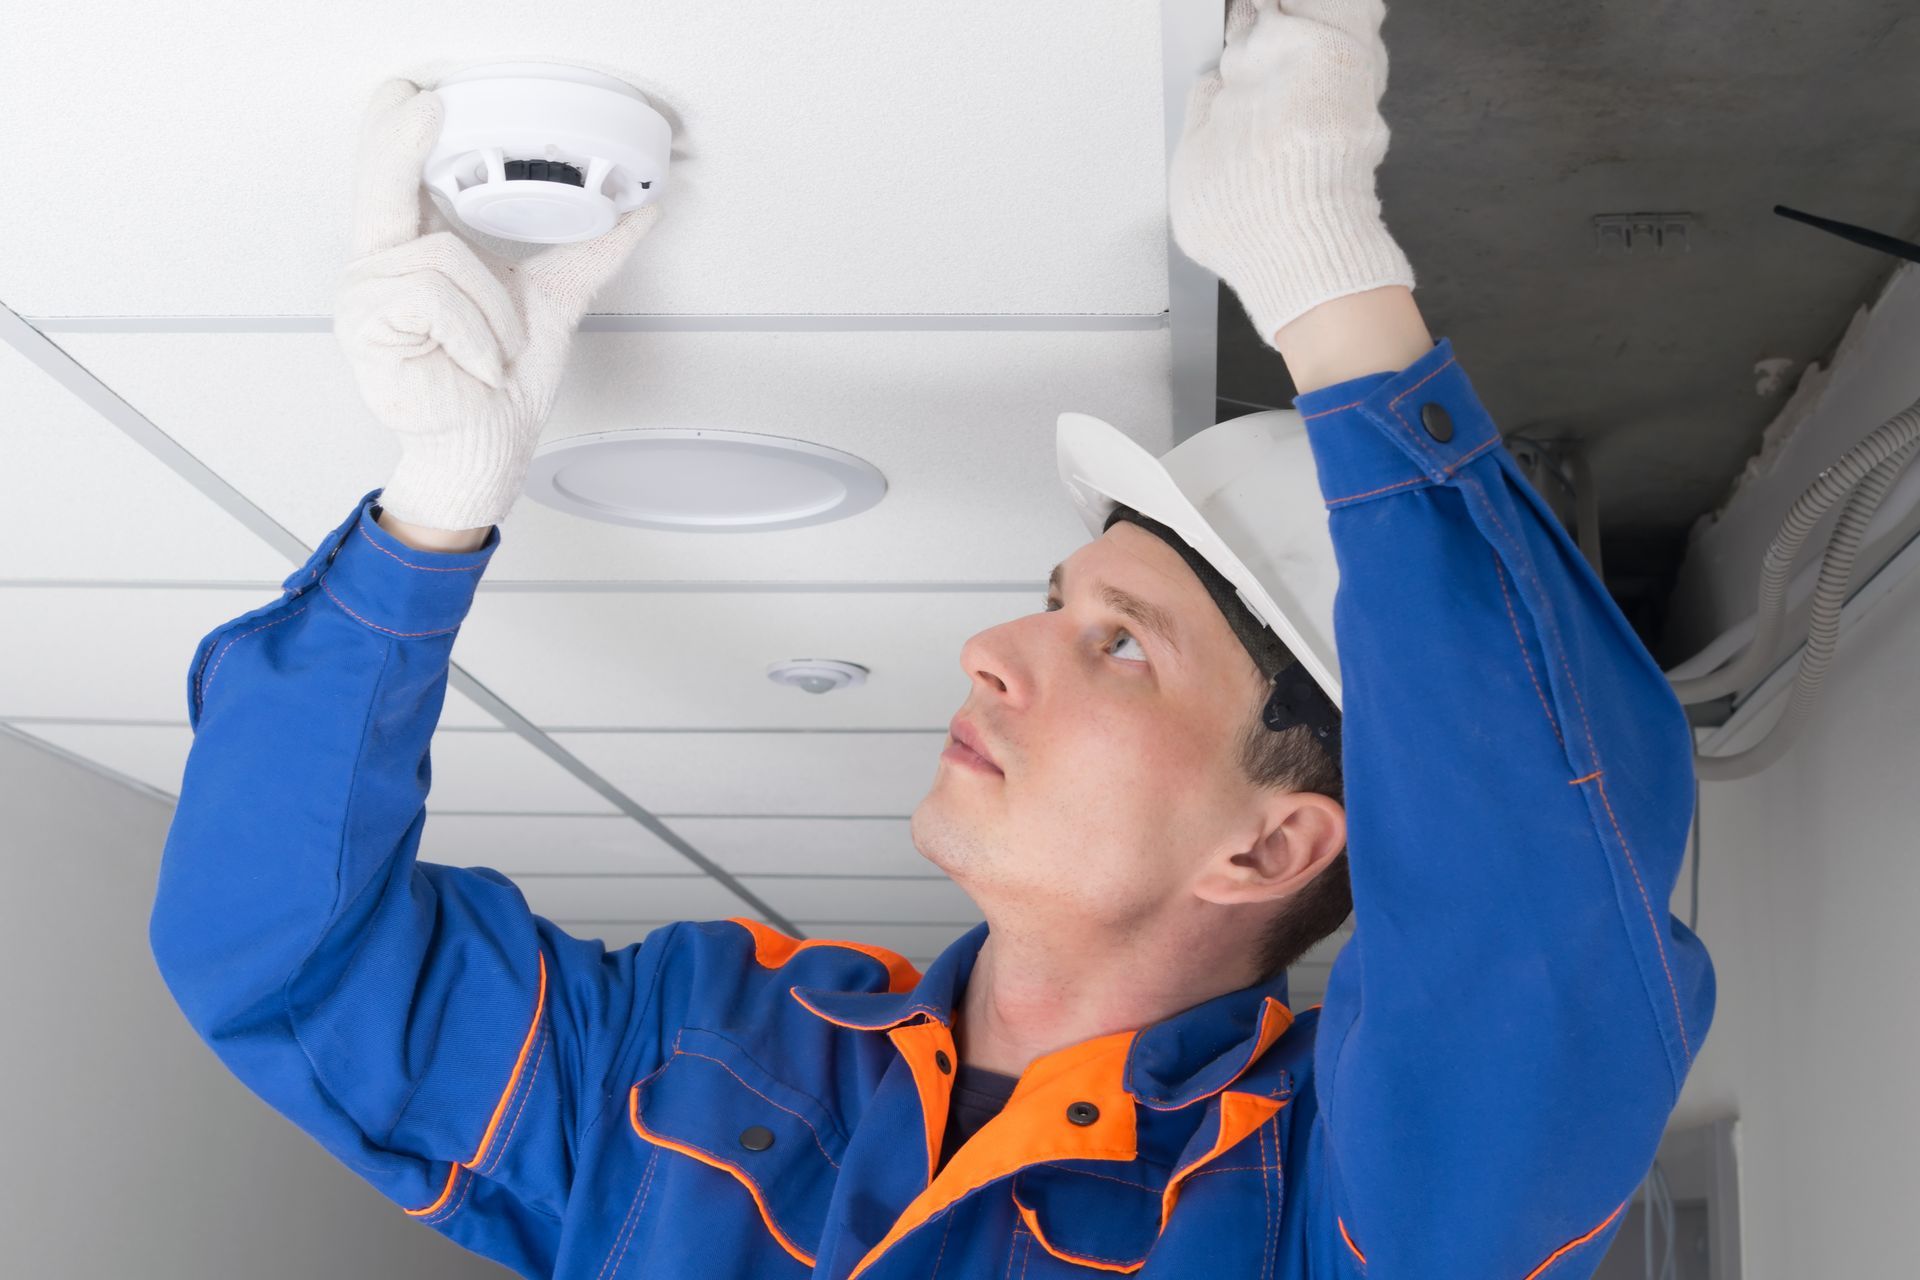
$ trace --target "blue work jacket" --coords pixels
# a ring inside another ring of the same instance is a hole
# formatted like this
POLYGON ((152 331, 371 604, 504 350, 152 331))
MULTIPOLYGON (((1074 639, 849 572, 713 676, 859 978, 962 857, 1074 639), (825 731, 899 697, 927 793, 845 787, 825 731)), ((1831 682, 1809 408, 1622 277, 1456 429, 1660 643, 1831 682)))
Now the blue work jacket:
POLYGON ((149 941, 168 986, 196 1031, 245 1084, 420 1223, 526 1276, 1010 1280, 1079 1276, 1568 1280, 1591 1275, 1646 1169, 1712 1016, 1715 983, 1703 944, 1668 909, 1691 821, 1692 738, 1674 693, 1592 570, 1514 464, 1446 339, 1414 363, 1301 395, 1340 568, 1336 606, 1355 932, 1332 968, 1323 1006, 1292 1010, 1284 976, 1207 1000, 1160 1022, 1071 1045, 1033 1061, 1004 1109, 936 1171, 956 1058, 953 1021, 987 924, 956 939, 924 972, 876 945, 790 937, 748 918, 675 922, 613 952, 538 917, 504 874, 417 861, 452 644, 500 534, 468 554, 414 550, 376 525, 372 490, 268 603, 206 634, 186 673, 193 742, 160 871, 149 941))

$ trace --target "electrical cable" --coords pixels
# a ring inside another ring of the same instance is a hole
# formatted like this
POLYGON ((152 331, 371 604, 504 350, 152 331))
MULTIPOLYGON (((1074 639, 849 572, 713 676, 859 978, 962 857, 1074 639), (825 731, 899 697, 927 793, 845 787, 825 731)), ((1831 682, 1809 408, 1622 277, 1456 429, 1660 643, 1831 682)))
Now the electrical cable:
POLYGON ((1808 717, 1838 647, 1840 614, 1847 599, 1853 567, 1872 516, 1889 487, 1920 445, 1920 430, 1911 441, 1874 467, 1860 483, 1841 512, 1822 562, 1814 594, 1808 633, 1788 706, 1758 744, 1730 756, 1697 756, 1696 771, 1700 777, 1721 780, 1750 776, 1781 758, 1808 717))
POLYGON ((1918 402, 1882 425, 1821 474, 1793 504, 1764 556, 1754 637, 1747 647, 1735 658, 1707 675, 1672 681, 1677 696, 1686 704, 1708 701, 1747 687, 1768 673, 1784 614, 1784 601, 1793 563, 1810 531, 1833 503, 1850 492, 1870 471, 1920 435, 1920 406, 1918 402))
POLYGON ((1748 647, 1717 670, 1698 677, 1669 680, 1684 705, 1711 700, 1757 683, 1770 669, 1785 613, 1785 599, 1793 564, 1809 533, 1834 502, 1847 498, 1827 545, 1813 599, 1807 637, 1790 705, 1760 742, 1743 752, 1723 757, 1696 756, 1698 775, 1717 781, 1747 776, 1778 760, 1807 716, 1837 646, 1839 616, 1846 599, 1854 563, 1871 518, 1892 483, 1920 446, 1920 401, 1892 417, 1825 470, 1794 503, 1764 557, 1754 636, 1748 647))

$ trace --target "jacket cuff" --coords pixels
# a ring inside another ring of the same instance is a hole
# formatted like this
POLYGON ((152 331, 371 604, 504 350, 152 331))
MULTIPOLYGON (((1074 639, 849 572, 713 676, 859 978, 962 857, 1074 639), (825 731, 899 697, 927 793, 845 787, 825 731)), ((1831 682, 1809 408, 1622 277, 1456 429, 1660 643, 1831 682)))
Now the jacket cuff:
POLYGON ((501 541, 498 525, 491 527, 481 547, 468 552, 440 552, 415 549, 399 541, 375 522, 381 488, 365 494, 350 517, 326 536, 306 563, 283 582, 283 590, 298 595, 315 587, 344 612, 375 631, 401 638, 432 636, 456 631, 468 612, 481 575, 501 541))
POLYGON ((1501 444, 1501 435, 1454 356, 1450 339, 1442 338, 1424 355, 1402 371, 1370 374, 1299 395, 1292 402, 1305 419, 1327 508, 1335 508, 1448 481, 1462 466, 1501 444))

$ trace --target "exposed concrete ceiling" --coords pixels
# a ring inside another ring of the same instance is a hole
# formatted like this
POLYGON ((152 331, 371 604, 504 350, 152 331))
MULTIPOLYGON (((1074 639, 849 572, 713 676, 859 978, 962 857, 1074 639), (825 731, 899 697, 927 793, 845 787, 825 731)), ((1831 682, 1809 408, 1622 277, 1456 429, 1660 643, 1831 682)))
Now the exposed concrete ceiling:
MULTIPOLYGON (((1416 298, 1434 336, 1451 338, 1479 394, 1507 436, 1578 440, 1588 449, 1601 509, 1605 578, 1650 644, 1691 523, 1718 503, 1808 363, 1827 359, 1853 311, 1870 299, 1899 261, 1772 212, 1776 203, 1912 240, 1920 233, 1920 7, 1911 0, 1706 4, 1659 0, 1545 5, 1472 0, 1441 5, 1390 4, 1383 33, 1392 61, 1382 110, 1393 136, 1378 179, 1385 220, 1415 266, 1416 298), (1596 249, 1595 215, 1685 212, 1692 220, 1685 251, 1636 244, 1631 253, 1596 249), (1764 379, 1758 361, 1791 359, 1782 377, 1764 379)), ((1253 330, 1230 290, 1221 290, 1218 418, 1249 412, 1245 402, 1286 406, 1294 392, 1283 361, 1253 330)))

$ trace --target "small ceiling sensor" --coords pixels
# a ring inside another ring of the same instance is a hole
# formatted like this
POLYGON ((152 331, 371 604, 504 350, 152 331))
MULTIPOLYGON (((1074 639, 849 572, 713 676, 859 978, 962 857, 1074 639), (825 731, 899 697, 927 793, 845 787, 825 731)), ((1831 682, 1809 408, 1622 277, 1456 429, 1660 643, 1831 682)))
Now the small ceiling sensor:
POLYGON ((485 63, 450 74, 433 87, 444 107, 441 132, 423 167, 423 182, 444 196, 460 219, 475 230, 505 240, 544 244, 590 240, 614 226, 619 216, 656 198, 667 171, 672 127, 635 87, 604 73, 566 64, 531 61, 485 63))
POLYGON ((813 694, 821 694, 837 689, 864 683, 870 669, 858 664, 839 660, 800 658, 784 660, 770 665, 767 672, 768 678, 776 683, 801 688, 813 694))
POLYGON ((842 520, 871 508, 885 496, 888 482, 878 469, 857 456, 808 441, 749 432, 700 428, 625 428, 549 441, 537 448, 525 480, 525 495, 545 505, 593 520, 666 531, 715 533, 775 531, 842 520))

